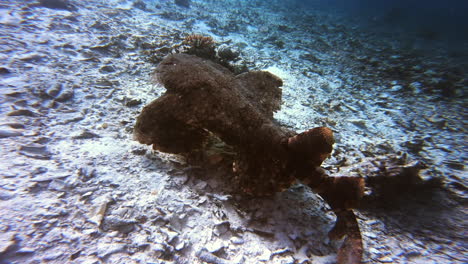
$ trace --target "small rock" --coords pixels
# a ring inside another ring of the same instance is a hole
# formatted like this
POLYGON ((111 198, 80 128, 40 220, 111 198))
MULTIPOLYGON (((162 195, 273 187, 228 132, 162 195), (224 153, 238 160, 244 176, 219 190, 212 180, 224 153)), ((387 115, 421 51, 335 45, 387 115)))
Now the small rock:
POLYGON ((135 224, 138 222, 134 220, 129 220, 118 217, 114 215, 109 216, 105 217, 103 224, 103 229, 106 230, 113 230, 118 231, 122 233, 127 234, 131 232, 135 229, 135 224))
POLYGON ((280 255, 291 252, 291 251, 288 247, 284 247, 286 248, 283 248, 276 250, 270 254, 273 256, 278 255, 280 255))
POLYGON ((73 136, 71 137, 74 139, 87 139, 96 138, 100 138, 100 136, 99 135, 94 133, 87 130, 82 131, 79 135, 73 136))
MULTIPOLYGON (((95 21, 95 23, 93 23, 90 27, 90 28, 95 29, 102 31, 110 31, 111 29, 111 28, 107 23, 103 23, 100 21, 95 21)), ((98 58, 97 61, 94 62, 99 62, 99 60, 98 58)), ((88 61, 90 61, 89 59, 88 61)))
POLYGON ((0 193, 0 201, 6 201, 11 199, 15 197, 16 195, 14 193, 7 191, 3 191, 1 192, 0 193))
POLYGON ((66 0, 40 0, 39 2, 39 6, 45 7, 51 9, 66 10, 71 11, 75 11, 78 9, 72 5, 66 0))
POLYGON ((239 245, 244 244, 245 241, 243 241, 245 240, 239 237, 233 237, 229 240, 234 244, 239 245))
POLYGON ((424 72, 423 73, 425 76, 429 77, 436 76, 437 74, 437 72, 432 69, 429 69, 424 72))
POLYGON ((464 170, 464 166, 463 162, 455 160, 448 160, 443 163, 448 167, 453 169, 462 171, 464 170))
POLYGON ((46 94, 51 97, 53 98, 57 96, 62 90, 63 88, 63 84, 59 83, 58 83, 51 86, 46 90, 46 94))
POLYGON ((7 116, 26 116, 33 117, 37 116, 37 114, 27 109, 19 109, 8 113, 7 116))
POLYGON ((13 178, 18 177, 18 174, 17 173, 5 172, 7 171, 1 173, 3 174, 2 177, 5 178, 13 178))
POLYGON ((82 250, 79 250, 70 255, 70 260, 74 260, 79 257, 80 257, 80 256, 82 252, 82 250))
POLYGON ((30 63, 39 63, 43 62, 47 60, 47 56, 41 53, 42 54, 32 52, 30 53, 25 54, 19 58, 22 61, 30 63))
POLYGON ((275 233, 273 231, 269 230, 252 229, 246 229, 247 231, 252 232, 260 236, 267 238, 273 238, 275 237, 275 233))
POLYGON ((114 81, 104 78, 100 78, 102 79, 98 79, 95 84, 96 84, 96 88, 104 89, 108 89, 119 84, 119 82, 118 81, 114 81))
POLYGON ((379 236, 377 234, 370 232, 362 232, 363 236, 367 237, 368 238, 375 239, 379 236))
POLYGON ((132 154, 136 155, 141 156, 146 154, 146 149, 142 148, 134 148, 136 149, 132 149, 131 152, 132 154))
POLYGON ((2 233, 4 232, 0 233, 0 256, 5 253, 6 253, 14 248, 19 243, 19 239, 17 238, 15 233, 11 232, 2 233))
POLYGON ((132 5, 134 7, 142 10, 145 11, 147 10, 146 3, 141 0, 139 0, 135 1, 132 5))
POLYGON ((43 183, 45 182, 32 182, 31 185, 30 183, 26 189, 26 190, 31 193, 37 193, 46 189, 47 189, 48 183, 49 182, 43 183))
POLYGON ((353 124, 359 128, 363 129, 367 129, 366 125, 366 121, 361 119, 352 119, 348 120, 348 121, 353 124))
POLYGON ((211 196, 215 199, 219 201, 227 201, 233 197, 230 195, 226 195, 218 194, 215 193, 210 195, 211 196))
POLYGON ((161 231, 166 234, 167 237, 166 241, 169 243, 173 242, 179 235, 179 233, 169 230, 163 230, 165 231, 161 231))
POLYGON ((151 248, 154 253, 155 251, 155 256, 158 258, 163 255, 166 251, 166 247, 164 245, 160 244, 152 244, 151 248))
POLYGON ((410 250, 404 254, 407 258, 417 257, 421 255, 421 252, 417 250, 413 249, 411 250, 410 250))
POLYGON ((421 92, 422 88, 422 84, 419 82, 412 82, 409 86, 409 87, 413 92, 413 93, 417 94, 421 92))
POLYGON ((49 184, 48 188, 49 190, 58 191, 65 191, 67 188, 68 187, 64 181, 59 179, 55 179, 49 184))
POLYGON ((215 253, 219 252, 225 248, 225 244, 221 241, 218 240, 213 242, 208 243, 205 247, 206 250, 211 253, 215 253))
POLYGON ((75 115, 67 116, 63 117, 64 121, 58 122, 58 124, 65 124, 74 123, 80 121, 84 119, 84 116, 81 114, 73 114, 75 115))
POLYGON ((230 230, 230 223, 227 221, 223 222, 222 222, 216 225, 213 231, 213 232, 216 236, 220 236, 224 234, 228 231, 230 230))
POLYGON ((6 75, 11 73, 11 69, 10 71, 9 69, 4 67, 0 67, 0 74, 2 75, 6 75))
POLYGON ((56 101, 61 102, 65 102, 71 100, 74 96, 74 90, 70 87, 66 87, 64 88, 63 88, 59 95, 55 98, 56 101))
POLYGON ((49 175, 45 174, 47 175, 43 175, 36 177, 33 178, 29 181, 33 182, 42 183, 46 182, 50 182, 54 180, 60 180, 69 176, 70 175, 49 175))
POLYGON ((102 67, 99 70, 100 73, 111 73, 116 71, 116 70, 113 66, 109 65, 106 65, 102 67))
POLYGON ((102 258, 106 258, 113 254, 123 252, 127 251, 126 250, 126 244, 120 243, 115 243, 109 244, 111 243, 104 244, 98 243, 97 246, 97 253, 98 257, 102 258))
POLYGON ((179 251, 185 248, 185 243, 186 242, 182 241, 175 246, 175 250, 179 251))
POLYGON ((207 185, 208 185, 206 181, 201 181, 197 183, 194 187, 194 189, 199 190, 204 190, 207 185))
POLYGON ((7 129, 0 129, 0 138, 5 138, 9 137, 22 136, 23 134, 22 132, 14 129, 5 128, 7 129))
POLYGON ((216 256, 211 253, 206 251, 207 250, 202 250, 197 253, 198 258, 202 261, 205 262, 212 264, 233 264, 230 261, 216 256))
POLYGON ((131 107, 140 105, 142 103, 141 99, 135 99, 131 98, 133 99, 126 99, 125 102, 126 100, 125 104, 127 107, 131 107))
POLYGON ((132 241, 134 245, 138 248, 147 248, 150 244, 148 240, 148 235, 139 233, 138 232, 135 236, 134 234, 132 241))
POLYGON ((185 174, 181 174, 183 175, 177 176, 172 178, 173 182, 178 186, 184 185, 189 179, 189 177, 185 174))
MULTIPOLYGON (((295 263, 295 259, 291 256, 286 256, 286 257, 282 259, 281 264, 293 264, 295 263)), ((327 263, 329 262, 325 262, 323 263, 327 263)), ((330 263, 332 263, 331 261, 330 263)))
POLYGON ((33 141, 35 143, 44 144, 48 143, 52 141, 52 138, 46 137, 41 137, 33 141))
POLYGON ((96 229, 91 228, 89 229, 84 229, 82 232, 82 234, 90 236, 96 236, 101 233, 100 231, 96 229))
POLYGON ((231 48, 225 44, 222 44, 218 49, 218 55, 221 59, 226 61, 230 61, 234 60, 239 57, 240 52, 231 48))
POLYGON ((48 252, 42 259, 46 261, 44 262, 49 262, 55 260, 56 260, 63 256, 65 254, 62 252, 48 252))
POLYGON ((20 249, 15 252, 18 255, 30 255, 36 253, 36 250, 34 248, 28 247, 21 247, 20 249))
POLYGON ((81 167, 83 168, 79 168, 77 174, 78 174, 78 178, 85 182, 90 180, 91 179, 96 177, 97 176, 97 172, 96 169, 89 167, 81 167))
POLYGON ((306 245, 305 245, 299 249, 293 256, 297 263, 303 263, 309 260, 309 257, 307 255, 308 246, 306 245))
POLYGON ((188 0, 176 0, 174 1, 176 5, 187 8, 191 7, 190 6, 190 2, 192 1, 188 0))
POLYGON ((403 86, 399 85, 396 85, 392 86, 390 90, 394 92, 398 92, 403 90, 403 86))
POLYGON ((80 257, 79 263, 82 264, 98 264, 102 263, 101 260, 100 261, 97 257, 91 256, 92 257, 86 256, 88 257, 80 257))
POLYGON ((46 173, 49 170, 45 167, 36 167, 38 168, 34 168, 31 172, 30 174, 33 178, 34 177, 38 175, 46 173))
POLYGON ((299 238, 297 237, 301 236, 296 232, 292 232, 288 234, 288 236, 291 240, 295 240, 299 238))
POLYGON ((435 126, 440 129, 444 129, 447 125, 448 122, 446 118, 435 116, 433 116, 426 119, 426 120, 430 122, 435 126))
POLYGON ((35 143, 30 143, 32 144, 20 146, 19 153, 25 156, 32 158, 39 159, 43 159, 45 160, 50 159, 52 154, 47 150, 46 146, 41 144, 35 143))
POLYGON ((110 195, 106 195, 98 198, 93 201, 93 206, 89 214, 88 220, 93 223, 99 226, 101 225, 103 219, 109 203, 113 200, 111 196, 110 195))
POLYGON ((271 258, 272 252, 270 250, 266 249, 263 252, 258 258, 260 261, 269 261, 271 258))
POLYGON ((10 127, 14 129, 24 129, 26 128, 24 124, 20 123, 5 123, 7 124, 3 124, 10 127))
POLYGON ((384 256, 380 258, 379 257, 379 262, 386 263, 394 263, 394 262, 393 258, 392 258, 388 256, 384 256))

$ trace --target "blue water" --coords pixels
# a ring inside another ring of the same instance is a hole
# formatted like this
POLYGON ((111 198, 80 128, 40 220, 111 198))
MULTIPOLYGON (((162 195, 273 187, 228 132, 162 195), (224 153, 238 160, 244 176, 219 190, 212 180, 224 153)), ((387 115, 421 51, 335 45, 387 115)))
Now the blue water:
POLYGON ((324 0, 296 0, 294 4, 311 10, 316 9, 320 9, 338 13, 352 17, 367 25, 379 27, 390 32, 395 31, 401 32, 401 28, 408 34, 419 34, 428 38, 428 40, 439 39, 449 39, 455 41, 468 41, 468 1, 462 0, 436 1, 438 0, 425 1, 417 0, 390 0, 386 1, 360 0, 332 0, 328 1, 324 0))

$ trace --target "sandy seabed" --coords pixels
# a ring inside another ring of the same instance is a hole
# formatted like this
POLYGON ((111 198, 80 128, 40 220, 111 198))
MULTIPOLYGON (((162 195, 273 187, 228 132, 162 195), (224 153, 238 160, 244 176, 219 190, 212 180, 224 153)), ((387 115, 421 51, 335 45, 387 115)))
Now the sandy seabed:
POLYGON ((49 7, 29 1, 0 1, 0 101, 0 212, 0 263, 335 263, 337 244, 326 237, 336 218, 329 207, 306 187, 299 184, 270 198, 251 198, 230 194, 228 184, 215 173, 186 164, 180 157, 152 151, 150 147, 134 142, 132 135, 135 119, 143 107, 163 93, 165 88, 153 83, 151 74, 159 57, 190 33, 210 34, 217 42, 241 50, 241 63, 253 70, 268 70, 284 80, 282 109, 274 115, 280 124, 299 132, 315 126, 328 126, 336 133, 333 156, 322 165, 332 176, 342 173, 367 174, 376 167, 375 160, 384 161, 391 156, 403 157, 407 164, 422 164, 418 176, 421 182, 438 182, 438 187, 396 190, 384 200, 370 203, 356 211, 364 240, 364 263, 468 263, 466 248, 466 120, 467 50, 448 50, 443 42, 373 30, 342 16, 318 11, 296 10, 292 7, 274 2, 259 5, 256 1, 193 1, 190 8, 179 7, 171 1, 102 1, 54 1, 68 4, 49 7))

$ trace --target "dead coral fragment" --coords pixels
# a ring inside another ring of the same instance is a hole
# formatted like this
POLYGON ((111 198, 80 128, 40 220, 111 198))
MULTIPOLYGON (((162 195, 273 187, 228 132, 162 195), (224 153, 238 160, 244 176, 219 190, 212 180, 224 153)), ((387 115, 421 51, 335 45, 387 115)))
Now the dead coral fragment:
POLYGON ((213 47, 215 43, 212 37, 210 36, 205 36, 198 34, 192 34, 187 36, 186 36, 183 42, 183 44, 185 44, 195 48, 212 47, 213 47))
POLYGON ((216 55, 215 48, 215 42, 211 36, 204 36, 200 34, 193 34, 186 36, 181 45, 185 48, 184 53, 198 56, 203 58, 214 59, 216 55))

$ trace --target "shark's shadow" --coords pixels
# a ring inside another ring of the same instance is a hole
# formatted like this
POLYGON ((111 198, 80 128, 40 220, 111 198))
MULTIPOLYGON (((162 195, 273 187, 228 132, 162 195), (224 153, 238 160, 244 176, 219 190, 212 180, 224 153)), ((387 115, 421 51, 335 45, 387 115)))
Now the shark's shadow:
MULTIPOLYGON (((265 240, 276 249, 278 254, 292 253, 296 258, 316 256, 326 256, 336 254, 339 244, 331 243, 328 237, 328 233, 335 224, 336 217, 326 202, 304 185, 297 184, 284 191, 268 196, 258 197, 239 192, 237 188, 233 186, 230 180, 235 175, 225 167, 217 168, 197 168, 188 168, 187 172, 189 176, 188 185, 195 186, 201 181, 209 183, 203 192, 221 207, 227 221, 232 220, 238 224, 230 223, 234 233, 241 232, 245 236, 258 236, 261 240, 265 240)), ((277 253, 273 252, 272 258, 277 253)))
MULTIPOLYGON (((375 217, 383 222, 387 231, 392 232, 394 231, 404 235, 407 234, 409 238, 416 239, 423 242, 428 242, 440 244, 445 244, 449 247, 453 247, 455 252, 462 252, 466 250, 466 232, 468 225, 467 221, 466 206, 467 201, 456 196, 447 189, 440 185, 428 184, 427 185, 407 187, 374 199, 365 200, 361 209, 362 213, 375 217)), ((457 256, 451 256, 452 260, 457 260, 457 256)))

